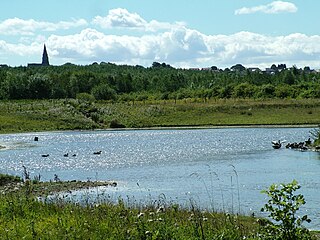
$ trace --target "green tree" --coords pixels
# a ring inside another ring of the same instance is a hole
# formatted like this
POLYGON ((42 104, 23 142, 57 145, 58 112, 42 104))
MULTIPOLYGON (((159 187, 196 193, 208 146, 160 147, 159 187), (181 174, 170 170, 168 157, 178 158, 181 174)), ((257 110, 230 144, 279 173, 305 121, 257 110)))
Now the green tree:
POLYGON ((0 68, 0 100, 3 99, 7 99, 9 97, 8 90, 8 83, 6 77, 7 79, 7 72, 6 72, 0 68))
POLYGON ((29 92, 28 83, 28 78, 26 74, 20 72, 16 74, 13 73, 7 74, 7 80, 8 94, 8 98, 11 99, 27 99, 31 97, 28 93, 29 92))
POLYGON ((132 83, 133 83, 132 75, 129 73, 125 75, 121 74, 118 75, 116 81, 116 88, 118 93, 130 93, 133 89, 132 83))
POLYGON ((231 97, 233 93, 233 86, 229 85, 225 86, 227 87, 222 87, 220 90, 220 98, 231 98, 231 97))
POLYGON ((250 98, 254 96, 255 92, 256 89, 254 85, 247 83, 241 83, 234 87, 233 94, 234 97, 239 98, 250 98))
POLYGON ((95 86, 92 90, 92 95, 96 98, 94 99, 101 100, 114 100, 116 97, 116 91, 113 89, 107 84, 101 84, 97 86, 95 86))
POLYGON ((295 83, 295 75, 291 72, 293 71, 286 71, 283 78, 283 81, 285 84, 292 85, 295 83))
POLYGON ((257 94, 258 97, 267 98, 273 98, 275 95, 275 89, 274 85, 270 84, 266 84, 259 87, 259 90, 257 94))
POLYGON ((277 87, 276 85, 275 92, 275 96, 278 98, 294 98, 295 95, 294 90, 291 86, 285 85, 278 85, 277 87))
POLYGON ((35 75, 31 75, 29 78, 29 97, 33 99, 47 99, 51 97, 51 88, 52 86, 50 81, 47 75, 36 73, 35 75))

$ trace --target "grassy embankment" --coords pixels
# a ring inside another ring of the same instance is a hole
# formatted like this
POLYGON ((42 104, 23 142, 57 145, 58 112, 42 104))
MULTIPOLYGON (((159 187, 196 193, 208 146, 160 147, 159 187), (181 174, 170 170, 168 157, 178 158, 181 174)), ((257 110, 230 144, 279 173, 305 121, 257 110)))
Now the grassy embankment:
POLYGON ((0 133, 34 131, 66 130, 81 129, 90 129, 116 127, 136 128, 157 127, 188 126, 214 126, 269 125, 287 125, 320 124, 320 99, 290 100, 264 100, 266 101, 233 99, 223 100, 210 100, 206 102, 194 99, 176 101, 153 101, 120 103, 100 102, 87 102, 76 100, 6 101, 0 102, 0 133))

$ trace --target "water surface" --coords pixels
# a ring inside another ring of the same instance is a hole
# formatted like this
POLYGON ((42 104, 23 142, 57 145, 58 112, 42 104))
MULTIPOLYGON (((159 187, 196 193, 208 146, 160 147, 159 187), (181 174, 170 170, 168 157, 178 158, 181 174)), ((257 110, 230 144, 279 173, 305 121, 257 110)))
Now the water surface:
POLYGON ((306 140, 310 135, 310 128, 220 128, 218 129, 160 130, 95 131, 53 132, 0 135, 0 145, 5 145, 6 149, 0 151, 0 172, 18 175, 22 176, 23 164, 33 176, 40 174, 43 181, 53 179, 55 173, 63 180, 114 180, 118 182, 118 188, 103 190, 115 199, 120 196, 139 202, 151 201, 160 198, 188 205, 191 198, 201 207, 248 214, 260 215, 260 209, 266 201, 266 197, 259 192, 273 183, 291 182, 295 178, 302 186, 301 193, 305 196, 307 203, 300 214, 307 213, 313 221, 308 227, 320 229, 320 197, 318 191, 320 184, 319 172, 320 168, 320 155, 315 152, 303 152, 286 149, 274 150, 271 146, 271 141, 280 139, 290 142, 306 140), (40 138, 38 142, 32 141, 36 135, 40 138), (92 154, 97 151, 103 151, 100 155, 92 154), (45 159, 41 154, 50 154, 45 159), (69 153, 69 157, 64 157, 64 153, 69 153))

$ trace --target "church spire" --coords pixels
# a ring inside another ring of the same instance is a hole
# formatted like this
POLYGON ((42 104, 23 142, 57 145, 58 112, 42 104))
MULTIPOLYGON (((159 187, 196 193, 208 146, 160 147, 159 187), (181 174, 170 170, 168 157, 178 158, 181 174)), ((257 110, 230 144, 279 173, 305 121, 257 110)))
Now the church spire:
POLYGON ((46 47, 45 43, 44 46, 42 58, 42 66, 49 66, 49 60, 46 48, 46 47))

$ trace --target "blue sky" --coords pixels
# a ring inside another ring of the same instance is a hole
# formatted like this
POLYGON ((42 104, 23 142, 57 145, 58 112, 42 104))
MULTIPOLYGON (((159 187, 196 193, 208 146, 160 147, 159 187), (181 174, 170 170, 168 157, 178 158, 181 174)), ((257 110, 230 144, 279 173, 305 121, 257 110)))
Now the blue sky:
POLYGON ((247 67, 257 66, 262 68, 281 63, 300 67, 307 66, 314 68, 320 68, 320 33, 317 25, 319 21, 318 14, 320 7, 320 1, 310 0, 275 1, 269 0, 164 0, 160 1, 144 0, 36 0, 27 1, 22 0, 11 0, 1 2, 0 15, 0 64, 8 64, 12 66, 25 65, 29 62, 41 62, 42 46, 46 42, 51 64, 58 65, 68 62, 79 64, 89 64, 102 61, 123 64, 150 66, 154 61, 165 62, 176 67, 207 67, 215 65, 222 68, 241 63, 247 67))

